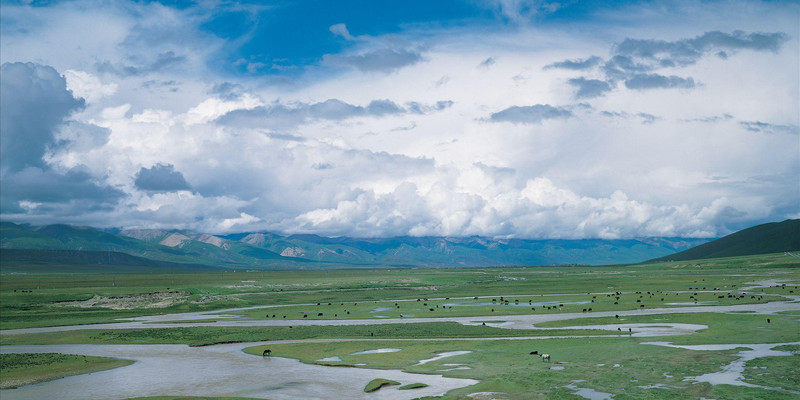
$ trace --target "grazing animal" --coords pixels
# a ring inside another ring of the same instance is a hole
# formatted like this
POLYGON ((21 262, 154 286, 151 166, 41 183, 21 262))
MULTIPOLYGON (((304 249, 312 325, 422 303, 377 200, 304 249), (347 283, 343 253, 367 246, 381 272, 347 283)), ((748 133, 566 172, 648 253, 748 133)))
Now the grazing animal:
POLYGON ((533 351, 528 354, 532 355, 538 355, 538 351, 533 351))
POLYGON ((767 321, 769 324, 771 322, 769 318, 768 317, 767 321))
POLYGON ((271 350, 269 349, 267 349, 263 351, 262 356, 263 357, 272 355, 271 354, 271 350))
POLYGON ((545 353, 546 354, 541 354, 541 356, 539 357, 541 357, 543 361, 548 361, 549 363, 550 359, 550 355, 545 353))

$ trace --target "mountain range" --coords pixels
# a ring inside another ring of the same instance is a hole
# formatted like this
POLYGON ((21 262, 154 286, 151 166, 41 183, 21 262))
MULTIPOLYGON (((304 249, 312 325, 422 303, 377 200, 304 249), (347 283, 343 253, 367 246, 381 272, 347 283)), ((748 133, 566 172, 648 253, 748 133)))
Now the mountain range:
POLYGON ((61 261, 67 263, 107 264, 111 260, 118 265, 165 265, 188 264, 212 267, 259 269, 318 269, 387 266, 396 267, 463 267, 582 264, 591 265, 634 263, 665 256, 705 243, 710 239, 680 238, 644 238, 624 240, 585 239, 581 240, 550 240, 500 239, 481 237, 409 237, 375 238, 326 237, 314 235, 283 235, 267 232, 258 232, 218 235, 181 230, 129 229, 106 229, 58 224, 37 227, 0 221, 0 261, 6 266, 12 264, 61 261))

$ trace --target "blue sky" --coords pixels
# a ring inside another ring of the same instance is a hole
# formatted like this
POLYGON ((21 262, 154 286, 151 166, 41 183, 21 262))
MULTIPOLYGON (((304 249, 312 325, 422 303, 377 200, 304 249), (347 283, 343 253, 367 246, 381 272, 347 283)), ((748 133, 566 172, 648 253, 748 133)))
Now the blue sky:
POLYGON ((800 217, 800 6, 794 1, 570 1, 492 0, 403 1, 148 2, 80 0, 0 3, 0 60, 2 64, 2 137, 0 167, 0 219, 39 224, 58 222, 130 228, 188 229, 216 233, 262 230, 356 236, 435 235, 546 238, 625 238, 647 236, 717 236, 758 223, 800 217))

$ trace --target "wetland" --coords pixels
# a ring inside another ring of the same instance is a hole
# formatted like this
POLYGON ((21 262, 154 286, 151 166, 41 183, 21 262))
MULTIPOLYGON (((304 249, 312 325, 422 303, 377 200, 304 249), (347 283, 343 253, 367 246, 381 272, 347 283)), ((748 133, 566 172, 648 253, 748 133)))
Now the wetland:
MULTIPOLYGON (((57 393, 63 398, 135 398, 161 396, 199 396, 280 399, 297 398, 327 398, 410 399, 424 397, 517 399, 579 397, 594 398, 794 398, 799 394, 795 371, 800 357, 800 303, 797 296, 800 259, 778 254, 703 261, 596 267, 553 267, 486 269, 337 271, 207 272, 188 274, 4 274, 0 283, 0 353, 24 355, 55 354, 120 361, 73 375, 1 390, 2 398, 45 398, 57 393), (374 391, 364 389, 374 380, 374 391), (549 361, 537 356, 548 352, 549 361)), ((27 366, 31 378, 43 374, 43 366, 27 366)), ((4 361, 2 375, 18 366, 4 361)))

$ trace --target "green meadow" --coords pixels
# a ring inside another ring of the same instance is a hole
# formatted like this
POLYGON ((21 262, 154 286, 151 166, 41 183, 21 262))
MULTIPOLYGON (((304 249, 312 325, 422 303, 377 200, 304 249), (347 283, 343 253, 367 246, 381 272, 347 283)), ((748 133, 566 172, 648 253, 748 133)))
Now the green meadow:
POLYGON ((68 376, 77 375, 121 367, 131 364, 132 361, 111 358, 51 353, 20 353, 16 354, 0 354, 0 388, 5 389, 62 378, 68 376))
MULTIPOLYGON (((265 349, 271 349, 271 357, 288 357, 312 364, 410 372, 473 379, 480 383, 447 392, 444 399, 497 399, 578 398, 581 390, 591 390, 621 399, 744 398, 798 398, 800 366, 800 309, 767 314, 748 312, 748 308, 800 299, 800 259, 785 254, 622 266, 452 269, 394 269, 318 271, 207 271, 195 273, 101 274, 67 274, 56 271, 33 274, 3 274, 0 283, 0 324, 2 330, 115 322, 122 318, 162 315, 165 320, 132 329, 104 328, 0 335, 1 346, 32 344, 153 344, 176 343, 198 346, 238 342, 269 342, 248 347, 245 351, 259 357, 265 349), (778 348, 789 355, 747 360, 741 380, 757 387, 699 382, 693 378, 718 371, 738 359, 741 349, 701 351, 652 345, 647 342, 667 342, 678 345, 789 343, 778 348), (695 331, 646 337, 622 331, 590 329, 584 326, 609 324, 692 324, 706 327, 695 331), (550 320, 525 329, 502 328, 503 316, 547 316, 550 320), (172 313, 207 312, 194 323, 180 320, 178 327, 163 327, 172 313), (220 326, 231 314, 248 321, 261 321, 265 326, 220 326), (737 312, 688 312, 695 306, 741 306, 737 312), (335 320, 369 320, 362 325, 336 325, 335 320), (473 324, 439 320, 466 316, 473 324), (427 318, 430 322, 402 323, 402 318, 427 318), (625 312, 620 316, 594 316, 599 312, 625 312), (399 351, 362 354, 356 353, 389 348, 399 351), (451 351, 459 354, 421 363, 451 351), (224 309, 256 306, 271 307, 228 311, 224 309), (549 362, 530 352, 551 354, 549 362), (675 313, 654 313, 663 308, 675 308, 675 313)), ((37 381, 60 377, 48 373, 45 363, 19 367, 4 356, 1 373, 5 378, 13 369, 37 381)), ((376 391, 396 390, 397 386, 387 386, 376 371, 376 391)), ((100 369, 117 367, 92 359, 84 364, 100 369)))

